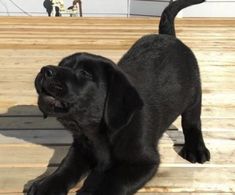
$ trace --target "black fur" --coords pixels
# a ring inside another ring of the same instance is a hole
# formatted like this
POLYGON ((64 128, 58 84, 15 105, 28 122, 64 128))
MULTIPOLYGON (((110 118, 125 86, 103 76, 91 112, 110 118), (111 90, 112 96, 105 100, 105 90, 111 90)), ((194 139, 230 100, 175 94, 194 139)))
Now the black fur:
POLYGON ((205 145, 202 137, 200 117, 201 111, 201 89, 199 71, 196 59, 192 51, 174 36, 173 20, 178 11, 184 7, 203 1, 187 0, 178 0, 170 5, 163 13, 159 32, 169 35, 147 35, 138 40, 119 62, 117 67, 112 61, 103 57, 85 53, 78 53, 64 58, 58 66, 46 66, 42 68, 35 81, 35 85, 39 95, 38 104, 45 117, 49 115, 55 116, 61 123, 73 133, 74 141, 67 156, 56 171, 51 175, 33 184, 27 195, 66 195, 68 190, 84 177, 87 176, 83 186, 76 195, 129 195, 134 193, 153 177, 158 168, 160 160, 157 148, 158 142, 163 133, 178 116, 182 115, 182 124, 185 137, 185 144, 181 152, 182 157, 193 163, 197 162, 202 163, 210 159, 210 154, 205 145))
POLYGON ((176 36, 174 24, 174 19, 180 10, 182 10, 182 9, 192 5, 197 4, 204 2, 206 1, 204 0, 176 0, 178 1, 171 2, 171 3, 163 12, 161 16, 161 18, 159 26, 159 34, 166 34, 174 36, 176 36))

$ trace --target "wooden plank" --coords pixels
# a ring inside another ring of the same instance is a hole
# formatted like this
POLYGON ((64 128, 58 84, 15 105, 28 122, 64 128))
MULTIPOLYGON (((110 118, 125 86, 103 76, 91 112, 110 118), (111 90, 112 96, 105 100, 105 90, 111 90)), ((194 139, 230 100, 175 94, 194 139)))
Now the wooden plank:
POLYGON ((56 146, 50 145, 52 146, 32 145, 34 144, 26 145, 27 144, 21 145, 4 145, 0 144, 0 153, 1 157, 0 162, 0 167, 3 168, 15 168, 17 167, 22 168, 41 167, 47 167, 58 166, 63 158, 64 158, 68 151, 69 146, 56 146))
MULTIPOLYGON (((72 42, 69 38, 67 41, 62 39, 56 39, 52 40, 48 39, 38 40, 29 40, 23 44, 21 44, 22 40, 21 39, 15 40, 17 39, 11 40, 13 39, 4 39, 4 41, 0 41, 0 49, 9 49, 13 48, 18 49, 58 49, 59 46, 62 49, 71 49, 86 50, 92 47, 98 49, 96 50, 111 49, 109 50, 129 49, 137 40, 136 38, 134 39, 129 41, 123 40, 104 40, 100 41, 96 40, 93 41, 89 40, 80 40, 74 39, 72 39, 77 41, 72 42)), ((183 41, 190 47, 193 48, 197 48, 197 50, 218 51, 222 50, 221 49, 221 45, 223 45, 223 51, 235 51, 235 48, 233 42, 227 43, 229 41, 227 40, 223 41, 219 41, 218 43, 209 43, 203 44, 183 41)))
MULTIPOLYGON (((16 87, 18 87, 18 89, 10 89, 7 87, 14 87, 15 83, 10 81, 6 81, 4 85, 3 82, 0 84, 1 89, 2 89, 0 94, 2 95, 0 98, 1 102, 0 107, 3 107, 2 103, 7 102, 14 102, 14 104, 21 104, 19 103, 22 97, 23 98, 28 98, 26 99, 30 102, 27 102, 28 104, 33 104, 37 103, 37 98, 38 96, 34 88, 33 83, 33 82, 29 83, 19 82, 16 87), (22 88, 20 87, 24 87, 24 93, 22 93, 22 88)), ((216 87, 221 87, 227 83, 225 82, 221 83, 205 83, 203 84, 204 86, 202 90, 203 94, 202 95, 203 99, 202 103, 206 105, 219 105, 218 102, 221 102, 221 105, 235 105, 235 95, 234 91, 235 89, 234 85, 229 86, 225 87, 220 91, 216 91, 216 87)), ((229 83, 233 84, 233 81, 229 83)), ((26 101, 22 104, 24 105, 26 101)))
MULTIPOLYGON (((17 79, 17 81, 30 86, 34 88, 34 80, 37 74, 44 65, 47 65, 47 63, 42 63, 38 65, 34 65, 33 69, 22 64, 22 67, 25 67, 19 71, 15 71, 11 69, 7 69, 4 71, 5 73, 1 78, 1 85, 4 85, 4 82, 9 82, 16 83, 16 80, 13 78, 17 79), (13 71, 15 77, 13 77, 13 71)), ((211 82, 216 83, 235 83, 235 78, 231 76, 235 74, 235 67, 227 68, 226 67, 226 72, 214 67, 214 71, 217 71, 215 72, 210 72, 210 70, 206 71, 201 71, 202 73, 201 72, 202 84, 211 82), (217 78, 216 81, 215 80, 214 82, 215 78, 217 78)), ((4 69, 4 66, 0 69, 4 69)), ((5 65, 6 69, 7 65, 5 65)), ((21 68, 20 65, 19 68, 21 68)))
MULTIPOLYGON (((17 67, 19 68, 15 70, 16 73, 21 73, 27 76, 30 76, 29 73, 37 73, 43 65, 52 64, 57 65, 60 60, 64 57, 74 53, 76 53, 76 51, 71 51, 70 53, 66 53, 66 52, 60 54, 58 51, 58 56, 52 56, 48 57, 44 56, 35 56, 30 59, 29 57, 24 59, 24 61, 19 57, 13 57, 10 59, 4 59, 4 57, 2 57, 0 70, 4 70, 7 73, 12 73, 14 70, 13 67, 17 67), (5 68, 8 67, 8 69, 5 68)), ((224 72, 226 74, 230 74, 234 73, 235 66, 233 62, 235 60, 233 59, 229 59, 227 56, 228 60, 223 60, 217 59, 217 61, 213 61, 208 59, 202 59, 198 58, 199 64, 199 66, 201 70, 201 74, 203 77, 207 73, 211 76, 223 76, 224 72)), ((125 51, 121 52, 116 52, 116 54, 113 53, 111 54, 107 52, 89 51, 89 53, 91 53, 104 56, 116 62, 121 58, 124 53, 125 55, 125 51)), ((27 54, 29 55, 32 53, 30 52, 27 54)), ((10 55, 10 53, 8 54, 5 55, 10 55)), ((31 76, 35 76, 34 74, 31 76)), ((50 55, 49 52, 48 55, 50 55)), ((7 75, 10 76, 12 75, 7 75)))
MULTIPOLYGON (((0 25, 1 29, 0 36, 0 55, 1 59, 0 76, 0 130, 0 155, 7 158, 0 158, 0 194, 5 195, 9 193, 19 195, 23 184, 43 173, 50 159, 49 166, 57 165, 65 153, 71 141, 71 137, 68 132, 61 130, 59 124, 51 119, 42 121, 41 114, 35 106, 37 99, 33 83, 35 76, 41 67, 46 64, 55 64, 65 56, 78 51, 87 51, 105 56, 117 62, 135 40, 145 34, 157 32, 157 25, 160 19, 152 18, 131 18, 127 19, 119 18, 60 18, 0 17, 0 25), (6 187, 1 190, 1 185, 6 187)), ((220 194, 224 192, 231 194, 235 193, 234 166, 234 133, 235 125, 234 120, 235 102, 234 98, 235 84, 234 76, 235 70, 235 46, 234 42, 235 28, 234 19, 176 19, 177 36, 190 46, 197 56, 200 65, 203 90, 203 102, 202 123, 206 142, 212 153, 212 159, 210 163, 202 165, 187 163, 175 153, 180 149, 183 139, 182 132, 168 131, 161 140, 160 149, 162 160, 159 176, 142 189, 140 195, 161 194, 220 194)), ((180 118, 174 122, 175 127, 180 129, 180 118)))
MULTIPOLYGON (((235 105, 230 105, 223 104, 225 105, 206 105, 202 107, 202 118, 233 118, 234 116, 235 105)), ((1 103, 0 104, 0 115, 7 115, 9 110, 13 109, 11 108, 21 107, 21 108, 25 106, 23 104, 26 102, 35 105, 37 101, 36 97, 32 100, 31 98, 27 97, 20 97, 17 99, 16 97, 14 98, 18 100, 7 100, 1 101, 2 99, 0 98, 1 103)), ((42 114, 38 111, 34 110, 33 115, 40 115, 42 114)), ((19 110, 19 114, 20 113, 24 115, 24 110, 19 110)))
MULTIPOLYGON (((1 81, 0 88, 1 86, 1 102, 4 101, 11 101, 11 97, 14 101, 14 98, 17 99, 16 97, 12 97, 9 95, 18 94, 19 98, 22 97, 28 96, 28 98, 32 98, 30 102, 35 102, 37 96, 36 92, 34 88, 34 78, 31 79, 26 81, 20 81, 17 83, 13 81, 12 82, 13 78, 10 79, 12 80, 1 81), (24 89, 25 93, 19 93, 22 92, 22 89, 24 89)), ((230 98, 233 102, 235 93, 234 92, 235 88, 233 84, 235 82, 231 80, 228 79, 220 82, 212 82, 214 81, 207 82, 203 82, 202 86, 204 102, 206 99, 211 98, 211 100, 215 100, 213 99, 214 95, 217 100, 219 99, 224 100, 224 98, 228 99, 230 98), (221 91, 218 91, 218 88, 221 88, 221 91), (230 85, 226 84, 228 83, 232 84, 230 85)), ((215 79, 215 76, 214 78, 210 78, 211 80, 215 79)), ((28 77, 24 78, 22 79, 28 79, 26 78, 28 77)))
MULTIPOLYGON (((193 193, 179 193, 175 192, 177 193, 166 192, 160 193, 158 191, 157 195, 234 195, 234 193, 220 193, 222 192, 218 193, 200 193, 202 192, 196 193, 197 192, 193 193)), ((139 193, 135 193, 135 195, 156 195, 156 193, 150 193, 152 192, 147 193, 143 192, 137 192, 139 193)), ((0 193, 0 195, 26 195, 23 193, 3 193, 5 194, 0 193)), ((76 195, 76 193, 75 192, 71 192, 67 195, 76 195)))
MULTIPOLYGON (((48 130, 52 129, 59 130, 64 128, 62 126, 55 118, 51 117, 46 118, 48 119, 43 119, 42 114, 41 116, 40 110, 39 112, 35 106, 35 108, 35 110, 30 108, 34 108, 34 107, 31 106, 27 107, 27 106, 22 109, 18 109, 16 106, 17 109, 11 111, 7 113, 4 113, 4 115, 0 115, 0 130, 20 130, 18 129, 25 130, 33 130, 31 129, 37 130, 44 129, 48 130)), ((218 117, 220 118, 202 118, 202 123, 203 131, 234 131, 235 127, 234 118, 227 118, 223 116, 218 117)), ((182 130, 181 123, 181 117, 178 117, 178 118, 169 129, 177 129, 182 130)))
MULTIPOLYGON (((0 131, 0 156, 4 158, 0 158, 0 167, 45 167, 58 165, 67 153, 69 146, 72 140, 71 135, 66 131, 35 131, 25 130, 17 134, 17 131, 0 131)), ((203 165, 203 167, 235 167, 235 132, 204 132, 204 136, 207 147, 210 149, 212 158, 210 163, 203 165)), ((197 167, 202 165, 192 164, 181 158, 178 154, 184 142, 184 137, 182 132, 178 131, 171 131, 166 132, 160 142, 160 150, 162 166, 165 167, 197 167)))
MULTIPOLYGON (((34 85, 34 80, 36 76, 40 69, 36 70, 38 71, 33 71, 31 72, 32 76, 26 74, 31 74, 29 73, 22 73, 22 76, 26 75, 26 77, 25 76, 24 80, 19 79, 17 83, 16 81, 18 80, 11 80, 13 79, 8 77, 10 76, 3 76, 2 80, 1 81, 1 88, 2 86, 3 90, 6 90, 9 84, 9 87, 12 87, 11 90, 17 90, 18 87, 22 87, 24 84, 26 88, 26 90, 32 90, 32 92, 35 92, 34 85)), ((211 75, 211 77, 207 78, 204 75, 202 78, 202 83, 203 87, 206 87, 208 85, 214 85, 214 90, 215 88, 215 86, 220 86, 224 85, 225 89, 231 87, 233 88, 233 86, 231 83, 235 82, 235 79, 228 77, 231 75, 227 75, 227 77, 226 74, 222 75, 214 75, 216 76, 211 75), (214 81, 212 80, 216 78, 217 78, 216 81, 214 81)), ((17 72, 16 75, 16 79, 19 78, 20 78, 20 72, 17 72)), ((6 72, 7 74, 11 74, 13 72, 6 72)), ((40 67, 40 68, 45 65, 43 64, 41 64, 40 67)))
MULTIPOLYGON (((54 31, 54 30, 49 34, 50 29, 44 28, 48 31, 37 32, 43 27, 35 28, 33 32, 31 26, 29 26, 30 35, 22 34, 23 28, 27 31, 24 26, 22 29, 11 29, 15 31, 9 32, 6 29, 5 33, 3 28, 0 34, 1 41, 8 40, 12 43, 22 40, 28 43, 36 39, 43 40, 62 40, 65 42, 69 42, 69 38, 72 39, 79 39, 76 41, 93 41, 97 40, 97 33, 100 39, 105 40, 115 39, 116 40, 124 40, 132 42, 134 40, 138 39, 144 35, 156 33, 156 30, 157 29, 145 26, 145 31, 142 31, 143 27, 129 29, 128 31, 119 27, 115 28, 111 26, 107 28, 103 26, 98 29, 95 27, 90 28, 88 26, 70 29, 72 28, 67 28, 72 31, 69 35, 66 31, 58 27, 58 32, 54 31), (84 32, 82 31, 89 30, 87 33, 87 36, 84 36, 84 32), (80 31, 77 34, 76 31, 80 31)), ((222 32, 218 28, 218 32, 213 37, 208 34, 203 33, 204 31, 200 32, 194 31, 194 37, 191 37, 190 34, 193 31, 189 29, 186 30, 182 29, 178 34, 178 37, 186 43, 195 43, 193 44, 199 43, 199 40, 208 43, 213 44, 214 39, 217 38, 217 44, 221 42, 229 41, 233 42, 233 37, 226 37, 223 35, 218 34, 222 32)), ((232 29, 229 31, 233 31, 232 29)), ((234 32, 235 34, 235 27, 234 32)), ((21 44, 23 43, 18 43, 21 44)))
MULTIPOLYGON (((105 56, 112 59, 120 59, 122 55, 124 55, 127 50, 128 49, 118 50, 111 50, 112 52, 109 51, 105 49, 101 50, 91 50, 93 49, 81 50, 74 49, 68 50, 64 50, 64 52, 56 50, 55 49, 53 53, 51 50, 45 50, 48 52, 42 52, 40 55, 38 49, 35 49, 36 52, 32 52, 35 50, 30 51, 26 49, 25 51, 26 55, 24 57, 24 61, 20 56, 22 52, 16 50, 15 55, 10 58, 6 58, 6 55, 14 55, 10 51, 12 50, 2 50, 1 54, 3 67, 9 65, 13 65, 18 66, 22 65, 22 70, 27 69, 24 65, 28 66, 29 69, 35 69, 35 66, 38 67, 44 63, 48 63, 53 62, 55 63, 59 61, 64 57, 73 53, 85 51, 99 55, 105 56), (36 65, 32 66, 32 64, 36 65), (6 52, 3 51, 8 51, 6 52), (45 55, 47 54, 48 56, 45 55)), ((233 62, 234 58, 232 56, 234 52, 232 51, 222 54, 219 52, 215 51, 211 52, 211 54, 207 56, 203 53, 207 50, 194 51, 198 59, 201 68, 218 68, 212 66, 217 66, 222 68, 227 66, 229 65, 234 66, 233 62), (220 63, 225 62, 222 64, 220 63)), ((208 73, 219 73, 216 71, 212 71, 208 73)), ((16 70, 21 72, 21 69, 16 70)), ((5 71, 11 71, 11 69, 7 70, 5 71)))
MULTIPOLYGON (((46 60, 46 57, 48 60, 53 59, 60 59, 64 56, 70 55, 70 54, 78 52, 83 52, 76 49, 66 49, 62 50, 57 48, 57 50, 39 50, 41 49, 30 50, 26 49, 22 50, 11 49, 5 49, 1 50, 0 55, 4 60, 9 60, 10 63, 12 58, 13 59, 20 59, 18 60, 22 59, 22 55, 24 55, 24 59, 26 60, 26 64, 28 60, 38 60, 42 58, 42 60, 46 60), (11 57, 11 59, 10 59, 7 57, 11 57)), ((104 50, 106 49, 101 50, 97 50, 93 48, 89 48, 87 51, 87 52, 92 53, 94 53, 98 55, 112 56, 116 56, 116 55, 120 56, 124 54, 126 51, 125 49, 119 50, 104 50)), ((23 62, 19 61, 18 61, 19 64, 23 62)))
MULTIPOLYGON (((120 25, 118 26, 114 26, 110 24, 109 26, 105 25, 99 26, 100 25, 90 26, 85 26, 79 25, 75 27, 62 26, 62 28, 57 26, 56 27, 50 26, 36 26, 32 28, 31 26, 25 26, 21 25, 20 27, 14 26, 10 28, 13 25, 1 25, 2 29, 0 33, 0 38, 22 38, 23 40, 27 38, 32 39, 32 38, 51 39, 65 38, 66 39, 70 37, 73 38, 80 38, 84 40, 88 40, 97 39, 97 34, 101 39, 119 38, 117 39, 124 38, 129 39, 138 38, 144 35, 143 34, 157 33, 157 28, 153 25, 146 24, 144 25, 137 25, 131 26, 131 25, 124 27, 120 25), (22 30, 30 32, 30 34, 22 34, 22 30), (86 34, 88 36, 84 36, 84 32, 86 29, 89 30, 86 34), (68 28, 71 30, 69 34, 65 32, 68 28), (40 29, 41 31, 37 30, 40 29), (129 29, 129 31, 126 30, 129 29)), ((187 42, 200 40, 201 41, 212 42, 215 38, 219 40, 217 41, 229 40, 233 41, 233 38, 225 36, 228 29, 231 33, 235 33, 235 27, 226 27, 226 29, 222 28, 214 28, 214 32, 212 37, 210 34, 204 33, 211 29, 210 27, 204 28, 193 28, 187 27, 185 28, 179 27, 177 34, 178 37, 187 42), (195 36, 189 36, 193 32, 195 36)))
MULTIPOLYGON (((204 167, 198 168, 177 168, 171 167, 173 168, 160 168, 158 174, 145 186, 150 188, 150 192, 178 192, 178 193, 185 192, 234 192, 235 190, 234 174, 235 168, 202 168, 204 167)), ((143 191, 148 189, 144 188, 143 191)))
POLYGON ((235 107, 234 105, 230 106, 231 105, 224 105, 212 106, 208 105, 210 106, 203 106, 202 108, 202 112, 201 117, 204 118, 210 118, 210 117, 214 118, 218 118, 222 117, 227 118, 232 118, 234 115, 235 107))
MULTIPOLYGON (((18 65, 23 64, 28 62, 29 67, 27 68, 33 68, 31 61, 36 62, 40 64, 40 60, 48 62, 48 60, 54 59, 59 60, 63 57, 76 52, 80 51, 76 49, 58 50, 36 50, 38 49, 32 50, 23 49, 25 50, 5 49, 3 49, 5 50, 1 50, 0 55, 3 62, 6 60, 7 64, 12 63, 10 62, 15 62, 15 65, 18 65), (24 56, 24 60, 22 62, 22 55, 24 56)), ((224 52, 221 50, 222 51, 217 51, 209 52, 205 50, 196 50, 198 51, 194 51, 200 63, 201 62, 214 62, 212 63, 218 62, 218 66, 224 67, 227 63, 231 63, 231 65, 235 66, 233 63, 235 59, 234 52, 232 51, 228 51, 224 52), (219 63, 221 62, 225 62, 225 64, 223 63, 219 63)), ((126 49, 118 50, 98 50, 90 48, 86 51, 93 53, 106 56, 112 59, 112 57, 118 57, 120 58, 126 51, 126 49)), ((204 65, 207 65, 210 67, 212 67, 210 63, 204 65)), ((23 65, 22 68, 24 68, 23 65)))
MULTIPOLYGON (((59 18, 50 18, 38 17, 36 16, 32 18, 28 17, 24 17, 16 16, 18 17, 10 16, 12 17, 7 17, 3 16, 5 17, 0 17, 0 23, 13 23, 17 24, 25 22, 28 23, 33 23, 30 21, 36 22, 40 25, 40 22, 46 23, 52 23, 52 25, 55 21, 59 24, 62 23, 66 24, 69 20, 71 24, 79 22, 80 23, 84 22, 86 24, 104 24, 109 23, 113 24, 120 23, 125 23, 129 24, 130 23, 139 24, 146 23, 147 20, 149 24, 152 20, 152 22, 159 21, 159 18, 153 17, 133 17, 129 18, 121 17, 120 18, 114 17, 87 17, 85 22, 83 18, 67 18, 63 17, 59 18)), ((181 25, 190 26, 209 26, 207 25, 216 26, 235 26, 234 23, 234 19, 232 18, 217 17, 215 18, 190 18, 186 17, 188 18, 177 18, 177 23, 181 25)))
MULTIPOLYGON (((70 144, 72 140, 71 134, 66 130, 49 130, 46 129, 44 130, 0 130, 0 146, 6 145, 7 146, 9 145, 19 147, 16 145, 26 145, 27 147, 33 144, 38 144, 47 146, 66 145, 70 144)), ((212 144, 210 145, 213 146, 213 144, 218 145, 218 143, 223 144, 221 143, 226 143, 232 146, 235 142, 234 143, 235 135, 234 130, 232 131, 204 131, 203 134, 208 144, 212 144)), ((161 144, 166 144, 171 146, 174 145, 182 145, 184 142, 184 137, 182 131, 173 130, 169 130, 164 133, 164 135, 161 139, 161 144)))
MULTIPOLYGON (((11 20, 1 23, 2 29, 7 34, 1 34, 3 39, 6 38, 2 45, 0 46, 5 49, 14 47, 17 48, 47 48, 56 49, 59 45, 63 46, 62 49, 74 48, 87 49, 95 44, 97 49, 102 49, 101 47, 108 49, 121 49, 129 47, 138 37, 132 34, 138 32, 138 35, 151 33, 155 33, 157 31, 156 24, 160 21, 155 19, 139 19, 135 20, 121 19, 108 20, 100 19, 96 22, 91 19, 85 19, 73 20, 69 19, 55 20, 47 20, 38 18, 30 19, 22 19, 15 21, 11 20), (87 35, 92 34, 96 36, 99 35, 102 39, 102 43, 96 41, 96 37, 93 38, 88 36, 79 37, 84 31, 87 35), (72 39, 78 44, 71 44, 70 39, 65 39, 66 36, 59 37, 60 33, 64 33, 68 34, 68 29, 71 34, 67 35, 75 39, 72 39), (117 33, 120 35, 115 37, 111 42, 107 40, 112 33, 117 33), (28 30, 27 36, 27 40, 21 41, 24 35, 19 32, 28 30), (132 33, 130 37, 124 40, 121 33, 132 33), (48 35, 44 39, 40 33, 44 31, 44 33, 48 32, 48 35), (88 46, 82 43, 83 39, 87 43, 91 43, 88 46), (37 26, 33 25, 35 21, 39 22, 37 26), (18 32, 18 37, 16 36, 15 32, 18 32), (14 34, 9 33, 10 29, 14 34), (114 40, 116 43, 114 47, 113 46, 114 40), (34 42, 29 38, 34 38, 34 42), (51 34, 52 38, 48 39, 51 34), (19 20, 22 24, 18 24, 19 20), (53 33, 57 33, 53 37, 53 33), (6 37, 10 37, 9 41, 6 37), (41 39, 44 43, 40 42, 41 39), (121 42, 125 41, 125 44, 121 42), (38 37, 34 36, 38 35, 38 37)), ((226 34, 225 27, 230 34, 235 32, 234 25, 227 25, 232 23, 234 21, 232 20, 225 21, 225 24, 221 24, 221 20, 214 21, 209 20, 202 25, 202 21, 187 20, 187 26, 182 22, 177 20, 177 33, 186 43, 193 47, 219 51, 222 44, 225 51, 234 50, 231 36, 220 36, 226 34), (211 32, 212 26, 214 30, 214 36, 207 35, 205 32, 211 32), (199 37, 201 41, 208 44, 202 44, 198 43, 199 37), (212 41, 217 37, 217 42, 212 41), (193 31, 194 36, 190 36, 193 31), (192 41, 196 38, 196 43, 192 41), (195 23, 196 24, 190 24, 190 22, 195 23), (217 22, 220 24, 215 24, 217 22)))
MULTIPOLYGON (((67 153, 69 146, 39 145, 26 144, 22 145, 6 145, 0 144, 0 154, 2 158, 0 160, 0 168, 11 168, 41 167, 47 167, 58 166, 67 153)), ((222 167, 235 168, 235 157, 234 159, 235 144, 230 144, 232 141, 224 141, 221 143, 206 140, 206 143, 211 153, 211 161, 206 164, 202 165, 198 164, 192 164, 182 158, 178 154, 182 147, 180 146, 172 146, 169 141, 166 145, 166 143, 160 144, 161 164, 162 167, 217 167, 222 167), (225 144, 227 145, 221 147, 221 144, 225 144)))
MULTIPOLYGON (((226 118, 222 115, 218 118, 202 118, 202 130, 205 131, 213 131, 211 132, 220 131, 234 131, 235 129, 235 118, 226 118)), ((178 117, 178 119, 172 123, 176 130, 177 129, 182 131, 181 121, 181 117, 178 117)))
MULTIPOLYGON (((85 29, 83 28, 91 29, 95 29, 97 26, 97 30, 110 29, 117 30, 117 29, 121 30, 128 29, 140 29, 147 30, 152 29, 156 31, 159 29, 156 24, 160 23, 158 19, 148 20, 142 18, 142 22, 136 18, 125 18, 127 19, 120 18, 120 20, 107 20, 107 18, 96 18, 97 22, 92 21, 93 25, 89 23, 89 18, 84 18, 79 20, 79 19, 72 23, 70 19, 69 19, 63 23, 48 20, 48 18, 45 18, 35 26, 35 22, 37 22, 36 18, 32 18, 34 19, 27 24, 23 22, 21 23, 13 22, 15 23, 4 23, 0 20, 1 28, 9 31, 13 33, 14 31, 11 29, 16 29, 20 30, 24 29, 34 31, 34 29, 48 29, 48 31, 52 31, 54 29, 58 30, 61 26, 62 33, 64 29, 70 29, 72 33, 74 29, 85 29)), ((234 23, 232 26, 231 24, 235 20, 231 20, 229 24, 225 25, 218 26, 212 25, 208 23, 200 26, 195 24, 190 25, 186 25, 189 20, 185 19, 180 21, 177 18, 176 23, 176 30, 183 34, 186 32, 186 36, 188 31, 193 31, 197 33, 196 35, 202 33, 204 31, 208 32, 211 28, 215 29, 215 35, 222 36, 227 33, 224 29, 231 29, 231 32, 234 32, 234 23), (220 34, 217 32, 224 32, 224 34, 220 34), (179 31, 179 29, 183 29, 183 31, 179 31)), ((1 31, 0 35, 5 33, 5 31, 1 31)), ((194 22, 201 22, 200 19, 194 22)), ((220 20, 221 23, 225 21, 226 24, 225 20, 220 20)), ((41 31, 35 31, 35 33, 39 33, 41 31)), ((209 22, 203 19, 202 18, 202 21, 209 22)), ((77 34, 81 33, 78 30, 77 34)))
MULTIPOLYGON (((174 167, 168 168, 160 167, 159 171, 156 175, 151 181, 147 183, 145 187, 140 190, 140 192, 150 192, 154 193, 161 192, 172 192, 185 193, 196 192, 215 193, 224 192, 233 193, 235 190, 234 180, 235 168, 203 168, 205 167, 197 168, 187 168, 189 167, 181 168, 174 167)), ((45 169, 43 168, 0 168, 0 193, 17 193, 22 192, 23 186, 31 180, 44 173, 45 169)), ((54 171, 54 168, 48 168, 47 174, 54 171)), ((76 187, 78 188, 82 185, 80 184, 76 187)))
MULTIPOLYGON (((34 23, 32 24, 38 23, 36 24, 44 23, 42 24, 48 23, 48 25, 52 24, 53 25, 61 25, 59 24, 67 25, 69 20, 69 24, 71 25, 79 23, 80 24, 87 24, 91 25, 102 24, 102 25, 107 24, 124 24, 126 23, 127 25, 132 24, 143 24, 150 23, 155 24, 155 22, 159 22, 159 18, 153 17, 133 17, 129 18, 119 17, 121 18, 113 17, 90 17, 83 19, 85 18, 68 18, 64 17, 58 18, 36 17, 24 17, 16 16, 18 17, 10 16, 12 17, 7 17, 3 16, 5 17, 0 17, 0 23, 3 24, 19 24, 23 23, 30 24, 34 23)), ((186 18, 180 19, 182 18, 177 18, 176 25, 185 26, 211 26, 213 27, 218 26, 222 27, 227 26, 235 26, 233 18, 186 18)))
MULTIPOLYGON (((30 106, 23 110, 19 110, 18 112, 18 106, 16 110, 11 110, 5 115, 0 115, 0 130, 28 130, 55 130, 60 130, 65 129, 61 124, 61 123, 57 121, 55 117, 49 117, 45 119, 43 118, 42 114, 38 109, 35 105, 35 107, 30 106), (36 108, 35 109, 35 110, 32 109, 36 108), (31 114, 33 113, 34 115, 31 114)), ((175 127, 170 125, 169 129, 175 129, 175 127)))
POLYGON ((12 129, 21 130, 29 129, 31 130, 44 129, 48 130, 53 129, 57 130, 64 129, 64 127, 53 117, 49 117, 46 119, 43 118, 42 114, 38 111, 36 109, 36 112, 40 115, 35 115, 35 117, 26 112, 22 112, 23 117, 18 117, 17 114, 13 113, 9 113, 10 115, 14 117, 0 117, 0 130, 14 130, 12 129))
POLYGON ((72 137, 68 130, 51 130, 47 129, 43 130, 21 130, 17 129, 15 130, 0 130, 0 148, 2 144, 6 145, 10 145, 14 146, 15 145, 17 147, 21 145, 25 145, 29 147, 30 145, 35 144, 43 145, 48 146, 69 145, 72 141, 72 137))

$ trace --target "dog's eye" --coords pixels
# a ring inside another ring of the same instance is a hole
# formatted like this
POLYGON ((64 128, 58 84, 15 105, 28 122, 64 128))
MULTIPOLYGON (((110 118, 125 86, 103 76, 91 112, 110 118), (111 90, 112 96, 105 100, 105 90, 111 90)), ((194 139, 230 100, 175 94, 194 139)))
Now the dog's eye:
POLYGON ((86 71, 85 70, 81 70, 79 73, 79 75, 83 77, 84 78, 88 78, 86 79, 92 80, 92 75, 86 71))

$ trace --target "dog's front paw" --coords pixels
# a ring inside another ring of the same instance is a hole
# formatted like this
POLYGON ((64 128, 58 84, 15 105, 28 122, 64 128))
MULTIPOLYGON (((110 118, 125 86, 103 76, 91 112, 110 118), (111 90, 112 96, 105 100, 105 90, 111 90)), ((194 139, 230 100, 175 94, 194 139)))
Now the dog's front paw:
POLYGON ((210 160, 210 153, 209 151, 203 143, 202 145, 200 145, 196 147, 191 147, 184 145, 184 146, 180 152, 179 154, 185 159, 192 163, 197 163, 195 162, 202 163, 203 163, 210 160))
POLYGON ((68 193, 63 189, 61 188, 60 184, 51 182, 50 180, 45 179, 43 180, 37 181, 32 184, 27 193, 27 195, 65 195, 68 193))

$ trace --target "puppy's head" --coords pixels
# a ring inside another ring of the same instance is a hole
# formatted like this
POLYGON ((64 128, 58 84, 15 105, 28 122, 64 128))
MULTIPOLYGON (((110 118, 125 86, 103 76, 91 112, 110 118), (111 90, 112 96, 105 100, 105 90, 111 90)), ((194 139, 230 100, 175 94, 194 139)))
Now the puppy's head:
POLYGON ((38 74, 35 80, 35 86, 37 91, 39 95, 38 100, 38 104, 40 109, 43 113, 45 117, 48 115, 54 115, 59 116, 68 113, 70 107, 73 102, 72 97, 73 99, 76 94, 75 95, 75 90, 72 89, 75 85, 77 83, 76 79, 77 80, 76 76, 72 70, 65 67, 59 67, 51 65, 46 65, 48 66, 44 66, 38 74))
POLYGON ((142 108, 143 103, 135 87, 130 82, 125 74, 111 61, 103 57, 85 53, 77 53, 63 59, 59 64, 59 66, 51 66, 53 65, 44 66, 38 74, 35 80, 35 86, 39 95, 38 100, 39 109, 44 113, 44 116, 52 115, 57 117, 70 116, 77 118, 79 123, 94 123, 90 125, 98 124, 104 121, 109 128, 114 129, 119 129, 127 125, 136 111, 142 108))

